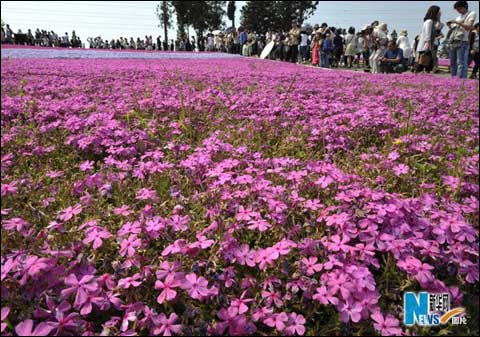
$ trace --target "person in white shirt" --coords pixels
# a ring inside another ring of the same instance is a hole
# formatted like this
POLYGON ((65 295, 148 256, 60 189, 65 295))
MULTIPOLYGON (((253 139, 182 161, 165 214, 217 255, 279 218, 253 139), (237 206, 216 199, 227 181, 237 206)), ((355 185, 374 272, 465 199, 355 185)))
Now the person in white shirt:
POLYGON ((300 50, 302 61, 302 62, 306 62, 307 61, 308 45, 308 35, 307 33, 303 28, 300 34, 300 50))
POLYGON ((408 32, 406 29, 402 29, 399 36, 397 40, 397 46, 403 50, 403 56, 405 60, 407 65, 411 64, 412 54, 412 49, 409 42, 408 36, 408 32))
POLYGON ((62 43, 63 47, 68 47, 69 45, 69 39, 68 32, 66 32, 64 36, 62 38, 62 43))
POLYGON ((207 51, 212 52, 214 51, 214 46, 215 42, 214 35, 211 33, 208 34, 207 45, 207 51))
POLYGON ((463 38, 459 46, 454 46, 450 48, 450 60, 451 64, 450 68, 452 78, 457 76, 464 79, 467 78, 468 68, 469 40, 469 33, 472 31, 476 17, 476 13, 468 10, 468 1, 458 1, 454 4, 454 8, 460 15, 454 20, 449 20, 447 24, 449 28, 459 26, 464 31, 463 38))
POLYGON ((357 52, 358 38, 356 34, 355 33, 355 29, 354 27, 350 27, 348 31, 348 33, 345 37, 345 51, 344 55, 346 56, 347 60, 347 66, 348 68, 352 68, 353 58, 354 60, 355 55, 357 52))
POLYGON ((387 35, 388 33, 387 25, 384 22, 373 29, 372 38, 372 42, 374 43, 375 49, 374 53, 370 57, 370 64, 372 73, 380 73, 380 60, 385 54, 388 41, 387 35))
POLYGON ((422 29, 416 49, 417 65, 415 71, 418 73, 424 70, 428 72, 432 71, 433 67, 433 59, 432 50, 435 37, 435 26, 437 22, 440 22, 441 14, 440 7, 434 5, 429 8, 424 18, 422 29), (429 59, 429 63, 420 64, 418 61, 422 59, 422 58, 429 59))

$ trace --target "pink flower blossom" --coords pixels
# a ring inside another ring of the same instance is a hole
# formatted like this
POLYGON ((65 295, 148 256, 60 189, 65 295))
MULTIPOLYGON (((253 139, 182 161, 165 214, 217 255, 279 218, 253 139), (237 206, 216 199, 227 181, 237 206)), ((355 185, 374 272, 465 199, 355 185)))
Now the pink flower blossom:
POLYGON ((132 234, 126 239, 122 240, 120 252, 119 251, 120 256, 129 256, 129 257, 134 255, 137 248, 141 247, 141 240, 137 238, 137 236, 132 234))
POLYGON ((60 212, 59 215, 59 219, 62 221, 67 221, 73 218, 73 216, 80 214, 82 212, 82 208, 80 204, 78 204, 72 207, 68 207, 60 212))
POLYGON ((53 329, 53 327, 47 323, 44 322, 40 323, 33 330, 33 321, 29 319, 26 320, 18 324, 15 328, 15 332, 20 336, 47 336, 53 329))
POLYGON ((303 315, 299 315, 294 312, 292 312, 289 316, 288 322, 288 326, 286 329, 287 334, 289 335, 293 335, 295 334, 300 335, 304 335, 305 333, 305 326, 306 321, 303 315))
POLYGON ((271 315, 263 321, 264 324, 270 327, 275 328, 280 332, 282 332, 285 328, 285 324, 288 320, 288 315, 284 312, 280 313, 271 315))
POLYGON ((88 160, 84 162, 82 162, 79 166, 80 170, 83 171, 88 171, 92 170, 94 166, 94 162, 92 161, 88 161, 88 160))
POLYGON ((200 300, 204 297, 209 296, 210 293, 208 287, 208 282, 205 278, 201 277, 197 277, 195 273, 191 273, 187 275, 186 274, 185 279, 182 283, 181 288, 189 290, 189 295, 194 299, 200 300))
POLYGON ((399 164, 393 168, 394 173, 396 176, 400 176, 403 175, 408 174, 409 170, 409 167, 407 165, 403 164, 399 164))
POLYGON ((169 319, 163 313, 153 318, 153 322, 156 327, 154 328, 153 333, 155 335, 163 334, 163 336, 171 336, 173 332, 176 334, 180 334, 182 330, 182 324, 173 324, 178 320, 178 316, 174 313, 170 314, 169 319))
POLYGON ((91 230, 87 231, 87 236, 83 241, 84 244, 87 244, 93 241, 93 249, 98 249, 103 243, 102 239, 107 239, 113 236, 112 235, 111 233, 103 229, 99 228, 94 228, 91 230))
POLYGON ((384 316, 380 312, 376 312, 371 315, 371 317, 375 322, 373 327, 383 335, 381 336, 398 336, 402 334, 402 330, 400 327, 399 321, 390 315, 387 315, 384 319, 384 316))
POLYGON ((165 301, 170 301, 174 299, 178 293, 173 289, 179 287, 181 284, 180 280, 175 279, 175 275, 169 274, 163 282, 159 280, 156 281, 155 285, 155 289, 158 290, 163 290, 157 298, 157 303, 161 304, 165 301))

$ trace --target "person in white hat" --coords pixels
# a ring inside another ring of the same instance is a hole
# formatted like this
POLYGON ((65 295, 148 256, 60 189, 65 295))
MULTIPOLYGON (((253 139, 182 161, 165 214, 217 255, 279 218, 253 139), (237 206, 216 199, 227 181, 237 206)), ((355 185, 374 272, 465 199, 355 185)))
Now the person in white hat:
POLYGON ((388 41, 388 37, 387 35, 388 31, 386 23, 382 23, 373 29, 373 31, 371 35, 371 39, 374 44, 374 51, 370 57, 369 62, 370 60, 371 72, 374 73, 380 73, 380 60, 385 54, 388 41))
POLYGON ((370 65, 369 61, 370 55, 374 52, 373 48, 374 44, 373 45, 371 34, 372 36, 373 31, 373 27, 369 25, 365 25, 362 30, 361 29, 360 35, 363 40, 361 41, 363 48, 363 55, 362 53, 363 65, 364 68, 367 72, 369 68, 370 70, 370 65))
POLYGON ((399 36, 397 40, 397 46, 401 49, 403 50, 403 56, 406 62, 405 63, 409 65, 411 64, 412 58, 412 50, 408 37, 408 32, 406 29, 402 29, 399 36))

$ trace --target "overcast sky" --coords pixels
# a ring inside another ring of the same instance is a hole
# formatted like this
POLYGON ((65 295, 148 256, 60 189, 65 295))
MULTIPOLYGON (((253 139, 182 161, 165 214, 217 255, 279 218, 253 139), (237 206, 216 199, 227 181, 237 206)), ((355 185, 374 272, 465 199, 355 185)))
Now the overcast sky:
MULTIPOLYGON (((132 37, 136 38, 151 34, 155 39, 159 34, 163 35, 163 29, 159 28, 155 11, 158 1, 1 1, 1 17, 16 32, 20 29, 25 33, 29 27, 34 31, 38 28, 48 30, 53 30, 59 34, 64 34, 67 30, 70 36, 73 29, 85 41, 88 36, 94 37, 100 35, 104 38, 132 37)), ((376 20, 387 23, 390 31, 406 28, 411 36, 416 34, 420 31, 425 13, 429 6, 436 4, 442 8, 442 21, 446 21, 458 15, 453 9, 454 1, 320 1, 315 14, 306 21, 312 24, 326 22, 330 25, 345 28, 353 26, 358 29, 366 24, 376 20)), ((476 11, 478 20, 479 5, 478 1, 469 1, 472 10, 476 11)), ((246 1, 237 1, 237 24, 240 19, 240 9, 246 1)), ((175 30, 170 30, 169 38, 175 37, 175 30)), ((225 16, 225 23, 230 26, 230 21, 225 16)), ((193 36, 193 29, 189 31, 193 36)))

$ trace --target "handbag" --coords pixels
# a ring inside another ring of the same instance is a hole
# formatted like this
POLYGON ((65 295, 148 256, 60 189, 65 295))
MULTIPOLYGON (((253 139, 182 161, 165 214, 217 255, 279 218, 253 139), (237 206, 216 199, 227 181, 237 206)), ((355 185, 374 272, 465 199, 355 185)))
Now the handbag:
POLYGON ((420 65, 427 67, 431 64, 432 60, 432 56, 431 51, 427 51, 419 54, 418 63, 420 65))

